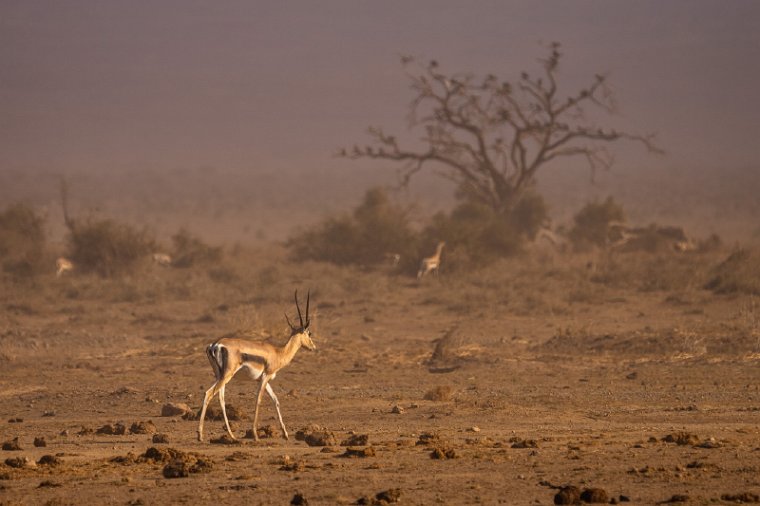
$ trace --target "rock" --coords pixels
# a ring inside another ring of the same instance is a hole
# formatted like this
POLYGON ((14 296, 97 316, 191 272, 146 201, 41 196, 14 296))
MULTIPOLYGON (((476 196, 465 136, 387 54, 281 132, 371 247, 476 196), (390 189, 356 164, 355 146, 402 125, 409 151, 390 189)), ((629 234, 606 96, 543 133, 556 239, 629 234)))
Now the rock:
POLYGON ((684 432, 680 432, 669 434, 662 438, 662 441, 670 443, 675 443, 678 445, 694 445, 699 444, 700 440, 698 436, 692 433, 684 432))
POLYGON ((393 414, 403 414, 405 411, 406 410, 402 407, 398 405, 394 405, 390 412, 393 414))
POLYGON ((335 437, 333 433, 328 431, 316 431, 304 435, 303 440, 307 445, 312 446, 332 446, 336 445, 336 441, 335 437))
POLYGON ((149 420, 150 421, 144 422, 142 421, 133 423, 130 428, 130 433, 135 434, 154 434, 157 432, 157 428, 153 422, 149 420))
POLYGON ((7 441, 2 444, 2 450, 7 451, 22 451, 22 448, 20 446, 18 437, 15 437, 13 440, 7 441))
POLYGON ((360 448, 347 448, 345 452, 340 456, 346 458, 357 458, 374 457, 376 454, 374 447, 369 446, 369 447, 358 449, 360 448))
POLYGON ((168 435, 164 434, 154 434, 152 437, 152 442, 155 444, 166 444, 170 442, 169 437, 168 435))
POLYGON ((340 443, 340 446, 365 446, 368 444, 368 440, 369 436, 365 434, 364 435, 354 434, 340 443))
POLYGON ((514 441, 511 447, 517 449, 534 448, 538 448, 538 445, 536 441, 532 439, 526 439, 514 441))
POLYGON ((43 455, 37 462, 38 465, 55 466, 61 465, 62 461, 57 457, 53 455, 43 455))
POLYGON ((47 445, 46 441, 44 437, 35 437, 34 441, 33 443, 35 447, 46 447, 47 445))
POLYGON ((25 457, 15 457, 13 458, 9 458, 5 460, 5 464, 10 467, 15 468, 22 468, 27 467, 30 463, 29 459, 25 457))
POLYGON ((127 429, 125 425, 121 423, 114 424, 108 424, 103 426, 99 428, 95 431, 96 434, 107 435, 124 435, 127 433, 127 429))
POLYGON ((297 492, 293 497, 290 502, 291 505, 296 506, 308 506, 308 501, 301 492, 297 492))
POLYGON ((580 496, 581 501, 588 503, 609 503, 609 498, 606 490, 598 488, 588 488, 584 489, 580 496))
POLYGON ((554 504, 558 505, 575 504, 579 504, 581 494, 579 489, 574 486, 564 486, 555 495, 554 500, 554 504))
POLYGON ((162 406, 161 415, 162 417, 181 416, 192 412, 191 408, 187 404, 183 403, 167 403, 162 406))
POLYGON ((436 448, 431 452, 430 457, 433 459, 437 459, 442 460, 459 458, 455 450, 450 448, 436 448))

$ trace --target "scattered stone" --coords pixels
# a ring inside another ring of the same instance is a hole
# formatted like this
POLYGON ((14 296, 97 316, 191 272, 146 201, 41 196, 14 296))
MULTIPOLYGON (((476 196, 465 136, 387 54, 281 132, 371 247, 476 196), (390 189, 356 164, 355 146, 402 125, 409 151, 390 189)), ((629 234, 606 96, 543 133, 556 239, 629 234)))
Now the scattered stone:
POLYGON ((366 446, 368 443, 369 436, 365 434, 361 435, 357 434, 354 434, 340 443, 340 446, 366 446))
POLYGON ((347 448, 345 452, 339 456, 346 458, 357 458, 374 457, 376 454, 374 447, 371 446, 363 448, 347 448))
POLYGON ((684 432, 680 432, 669 434, 662 438, 662 441, 669 443, 675 443, 678 445, 694 445, 699 444, 700 440, 698 436, 692 433, 684 432))
POLYGON ((142 421, 133 423, 130 428, 130 434, 154 434, 157 432, 157 428, 153 422, 149 420, 150 421, 144 422, 142 421))
POLYGON ((15 417, 17 418, 12 418, 8 420, 8 423, 23 423, 24 419, 19 417, 15 417))
POLYGON ((192 413, 192 409, 188 405, 184 403, 167 403, 162 406, 161 413, 161 417, 181 416, 192 413))
POLYGON ((108 461, 110 462, 120 464, 128 465, 133 464, 138 461, 138 460, 133 453, 129 452, 126 456, 118 456, 113 458, 108 461))
POLYGON ((398 405, 394 405, 390 412, 393 414, 403 414, 405 411, 406 410, 402 407, 398 405))
POLYGON ((58 434, 63 437, 68 437, 70 434, 68 429, 64 429, 58 434))
POLYGON ((609 497, 606 490, 598 488, 588 488, 584 489, 580 496, 581 501, 588 503, 609 503, 609 497))
POLYGON ((561 487, 560 491, 555 494, 554 499, 554 505, 578 504, 580 501, 580 491, 578 487, 572 486, 565 486, 561 487))
POLYGON ((15 437, 13 440, 7 441, 2 444, 2 450, 7 451, 22 451, 22 449, 19 444, 19 438, 15 437))
POLYGON ((627 375, 626 374, 626 379, 630 380, 634 380, 638 378, 638 374, 635 370, 634 372, 632 372, 627 375))
POLYGON ((47 445, 46 441, 44 437, 35 437, 34 441, 33 443, 35 447, 46 447, 47 445))
POLYGON ((107 435, 124 435, 127 433, 127 429, 125 425, 121 423, 117 423, 115 424, 107 424, 99 428, 95 432, 96 434, 107 435))
POLYGON ((305 463, 301 460, 296 461, 291 457, 287 455, 283 457, 281 466, 279 469, 283 471, 297 472, 302 471, 305 467, 305 463))
POLYGON ((45 410, 42 415, 42 417, 54 417, 56 416, 56 412, 52 410, 45 410))
POLYGON ((425 393, 424 398, 425 400, 442 402, 451 400, 452 395, 453 391, 452 387, 448 386, 438 386, 425 393))
POLYGON ((725 447, 724 443, 718 441, 714 438, 710 438, 694 446, 698 448, 709 449, 715 449, 725 447))
POLYGON ((168 444, 170 441, 169 436, 166 434, 154 434, 152 437, 152 442, 155 444, 168 444))
POLYGON ((95 432, 90 428, 82 426, 81 430, 77 433, 77 434, 81 436, 93 434, 95 432))
POLYGON ((189 475, 189 471, 188 467, 184 461, 180 459, 175 459, 166 464, 162 472, 163 476, 168 479, 188 477, 189 475))
POLYGON ((27 457, 16 457, 12 458, 5 459, 5 464, 10 467, 15 468, 23 468, 28 466, 30 461, 27 457))
POLYGON ((291 505, 296 506, 308 506, 308 501, 301 492, 297 492, 293 497, 290 502, 291 505))
POLYGON ((459 458, 455 450, 451 448, 436 448, 431 452, 430 457, 433 459, 444 460, 448 459, 452 459, 459 458))
POLYGON ((754 493, 748 492, 745 492, 737 494, 725 494, 721 495, 721 500, 729 502, 740 503, 760 503, 760 495, 754 493))
POLYGON ((61 459, 53 455, 43 455, 37 462, 38 465, 55 466, 61 465, 62 463, 61 459))

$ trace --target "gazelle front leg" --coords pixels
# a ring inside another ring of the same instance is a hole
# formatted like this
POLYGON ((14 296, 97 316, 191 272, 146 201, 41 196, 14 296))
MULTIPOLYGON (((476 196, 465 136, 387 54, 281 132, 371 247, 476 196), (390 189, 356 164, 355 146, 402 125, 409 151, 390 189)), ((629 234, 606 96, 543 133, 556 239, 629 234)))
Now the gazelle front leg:
POLYGON ((200 420, 198 429, 197 433, 199 441, 203 441, 203 432, 204 422, 208 404, 215 394, 215 389, 220 382, 215 382, 206 392, 204 398, 200 416, 200 420))
POLYGON ((269 395, 273 401, 275 405, 279 421, 282 431, 284 439, 288 440, 289 436, 284 424, 280 410, 280 404, 278 399, 269 383, 266 383, 266 390, 269 395))
POLYGON ((259 439, 257 431, 257 426, 259 410, 263 392, 268 385, 268 381, 269 379, 266 373, 262 372, 260 379, 260 386, 259 391, 257 397, 254 416, 253 425, 253 430, 254 440, 258 441, 259 439))

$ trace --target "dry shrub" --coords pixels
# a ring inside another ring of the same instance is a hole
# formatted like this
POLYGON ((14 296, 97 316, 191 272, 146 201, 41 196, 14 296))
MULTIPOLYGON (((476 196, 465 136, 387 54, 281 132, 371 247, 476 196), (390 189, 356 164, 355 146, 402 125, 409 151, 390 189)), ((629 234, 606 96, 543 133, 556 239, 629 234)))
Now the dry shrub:
POLYGON ((78 223, 71 228, 67 239, 68 243, 69 256, 80 271, 94 272, 103 277, 112 277, 131 271, 136 263, 147 256, 155 248, 155 243, 146 230, 139 230, 128 224, 109 219, 90 220, 82 224, 78 223))
MULTIPOLYGON (((469 269, 474 264, 483 265, 498 259, 511 256, 520 252, 526 239, 534 237, 547 216, 544 200, 538 194, 528 193, 521 198, 509 212, 498 212, 488 205, 474 200, 462 200, 449 214, 439 213, 434 216, 431 223, 423 232, 423 244, 434 244, 441 239, 447 243, 447 267, 455 270, 459 268, 469 269)), ((433 250, 429 247, 421 253, 428 254, 427 249, 433 250)))
POLYGON ((576 251, 586 251, 595 246, 603 247, 607 244, 609 225, 613 222, 625 220, 623 209, 612 197, 608 197, 604 202, 588 202, 574 217, 574 224, 569 233, 569 237, 576 251))
POLYGON ((739 249, 730 254, 730 256, 713 269, 711 278, 704 287, 716 293, 742 293, 760 295, 760 254, 757 250, 739 249))
POLYGON ((183 229, 172 237, 173 247, 173 260, 172 265, 175 267, 186 268, 201 264, 217 262, 222 258, 222 248, 210 246, 194 235, 183 229))
POLYGON ((400 254, 402 259, 417 258, 416 251, 417 238, 409 226, 408 210, 392 203, 386 191, 381 188, 372 188, 366 192, 363 202, 350 215, 328 218, 316 230, 303 232, 289 239, 288 246, 296 259, 325 261, 342 265, 350 264, 371 265, 387 262, 387 254, 400 254))
POLYGON ((40 273, 45 269, 45 255, 46 239, 44 230, 45 220, 34 212, 30 207, 24 204, 18 203, 7 207, 0 215, 0 259, 4 271, 19 277, 26 277, 40 273))

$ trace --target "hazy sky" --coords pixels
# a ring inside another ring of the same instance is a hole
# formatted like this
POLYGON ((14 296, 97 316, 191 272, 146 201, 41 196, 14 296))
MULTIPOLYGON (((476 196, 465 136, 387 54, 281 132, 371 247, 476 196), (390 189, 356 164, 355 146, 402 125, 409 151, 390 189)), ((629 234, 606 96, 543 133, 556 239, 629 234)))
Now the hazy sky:
POLYGON ((640 149, 620 149, 618 170, 655 166, 690 167, 760 166, 760 1, 749 0, 423 1, 148 1, 0 0, 0 170, 24 168, 56 171, 196 167, 240 168, 345 167, 351 162, 330 157, 337 147, 364 140, 365 127, 378 124, 407 137, 404 115, 410 95, 399 61, 400 53, 439 60, 445 69, 493 74, 511 79, 524 69, 537 70, 536 58, 544 55, 543 42, 561 41, 565 55, 561 70, 562 82, 580 84, 597 72, 609 72, 622 112, 612 123, 636 132, 656 131, 669 154, 666 158, 645 156, 640 149))

